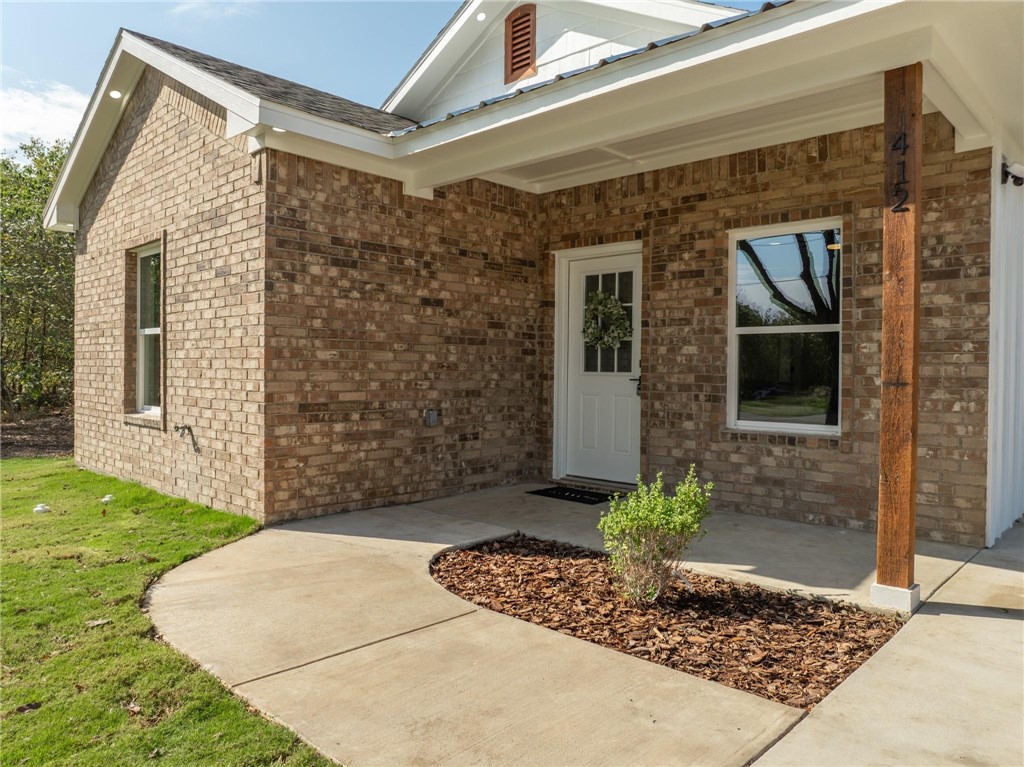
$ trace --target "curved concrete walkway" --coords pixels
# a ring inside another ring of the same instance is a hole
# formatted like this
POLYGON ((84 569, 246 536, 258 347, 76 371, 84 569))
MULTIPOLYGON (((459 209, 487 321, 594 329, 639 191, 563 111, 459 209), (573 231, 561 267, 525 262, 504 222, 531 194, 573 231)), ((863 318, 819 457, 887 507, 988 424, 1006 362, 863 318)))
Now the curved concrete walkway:
MULTIPOLYGON (((474 606, 440 588, 428 575, 428 562, 439 550, 511 533, 513 524, 531 534, 599 547, 595 523, 601 509, 523 494, 532 485, 490 490, 421 504, 330 516, 269 529, 185 564, 165 576, 150 592, 150 614, 165 639, 221 678, 232 690, 345 765, 388 764, 553 765, 746 765, 759 758, 758 765, 1024 765, 1024 527, 1017 526, 989 551, 921 543, 917 559, 923 595, 931 599, 889 643, 808 714, 474 606)), ((872 578, 873 535, 720 513, 711 519, 712 534, 692 553, 692 567, 718 575, 861 601, 872 578)))
POLYGON ((506 534, 512 530, 408 506, 332 516, 270 529, 186 563, 165 576, 150 592, 150 615, 165 640, 200 662, 243 698, 290 728, 327 755, 347 765, 745 765, 758 756, 799 720, 803 712, 480 608, 449 593, 431 579, 427 564, 441 549, 506 534))

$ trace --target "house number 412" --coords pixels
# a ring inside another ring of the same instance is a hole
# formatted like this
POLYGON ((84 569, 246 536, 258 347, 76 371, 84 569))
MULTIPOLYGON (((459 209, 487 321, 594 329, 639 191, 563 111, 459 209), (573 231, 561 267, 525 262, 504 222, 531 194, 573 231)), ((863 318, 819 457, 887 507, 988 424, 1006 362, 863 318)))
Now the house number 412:
POLYGON ((900 132, 891 146, 891 150, 899 153, 901 159, 896 163, 898 176, 893 186, 892 193, 896 200, 895 204, 890 208, 893 213, 902 213, 910 210, 906 205, 909 195, 909 191, 905 188, 908 183, 906 176, 906 161, 905 157, 908 146, 905 132, 900 132))

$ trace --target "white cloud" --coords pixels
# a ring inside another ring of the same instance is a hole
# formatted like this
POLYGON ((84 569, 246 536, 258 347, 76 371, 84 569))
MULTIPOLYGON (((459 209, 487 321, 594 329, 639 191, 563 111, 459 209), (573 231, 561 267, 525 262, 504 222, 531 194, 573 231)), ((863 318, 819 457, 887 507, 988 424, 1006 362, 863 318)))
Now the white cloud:
POLYGON ((255 3, 250 0, 185 0, 176 4, 167 11, 170 15, 179 17, 206 20, 230 18, 242 15, 247 15, 253 12, 255 3))
POLYGON ((65 84, 53 81, 37 82, 23 79, 14 86, 8 87, 10 69, 5 69, 4 86, 0 94, 3 115, 0 119, 0 149, 9 152, 16 152, 20 143, 26 143, 32 137, 38 137, 48 142, 60 139, 71 141, 89 102, 89 96, 65 84))

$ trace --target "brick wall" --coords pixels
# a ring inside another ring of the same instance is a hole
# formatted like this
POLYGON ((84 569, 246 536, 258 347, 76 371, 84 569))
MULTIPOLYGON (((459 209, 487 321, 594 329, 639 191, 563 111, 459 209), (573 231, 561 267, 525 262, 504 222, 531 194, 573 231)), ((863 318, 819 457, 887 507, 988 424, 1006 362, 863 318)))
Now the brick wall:
MULTIPOLYGON (((144 75, 83 203, 77 272, 76 355, 76 456, 82 465, 271 522, 343 510, 406 502, 551 475, 554 283, 553 250, 627 240, 642 240, 644 254, 643 471, 678 480, 692 461, 717 484, 718 508, 867 530, 873 529, 877 479, 882 130, 875 126, 534 196, 476 179, 439 190, 432 201, 405 196, 398 182, 270 150, 250 159, 241 142, 223 140, 223 110, 159 75, 144 75), (739 433, 726 429, 726 386, 728 229, 835 216, 843 219, 842 434, 837 438, 739 433), (125 250, 158 237, 166 229, 166 419, 163 428, 142 426, 124 415, 130 380, 126 374, 125 250), (164 428, 175 422, 193 425, 200 451, 164 428), (428 407, 440 411, 436 427, 423 424, 428 407)), ((979 545, 984 534, 988 347, 989 152, 954 153, 952 127, 938 114, 926 118, 918 532, 923 538, 979 545)))
POLYGON ((538 275, 534 226, 536 212, 534 196, 477 180, 439 190, 432 201, 402 195, 401 183, 278 152, 267 152, 267 389, 266 398, 267 519, 275 521, 342 510, 413 501, 536 477, 539 467, 537 432, 539 406, 537 316, 538 275), (439 424, 426 427, 422 412, 429 407, 439 410, 439 424))
MULTIPOLYGON (((708 160, 542 195, 539 204, 540 247, 544 254, 543 321, 539 330, 544 399, 539 420, 545 473, 550 476, 554 250, 641 238, 644 248, 643 468, 649 476, 662 469, 668 481, 680 479, 692 461, 717 485, 716 504, 719 508, 866 530, 874 529, 876 504, 881 308, 881 228, 883 136, 880 125, 708 160), (734 433, 726 429, 726 369, 729 245, 727 230, 834 216, 843 218, 844 252, 842 303, 842 433, 838 438, 734 433)), ((925 120, 919 477, 917 530, 922 538, 981 546, 985 520, 988 319, 990 152, 954 153, 953 127, 935 113, 925 120)))
POLYGON ((224 141, 224 110, 162 75, 148 69, 138 84, 83 201, 77 243, 76 284, 75 455, 80 466, 141 482, 170 494, 262 519, 263 507, 263 246, 264 215, 262 187, 254 182, 254 162, 245 151, 244 140, 224 141), (125 416, 134 399, 134 306, 128 306, 126 284, 134 272, 125 251, 161 238, 166 231, 164 303, 165 386, 162 419, 125 416), (198 449, 169 429, 177 422, 193 427, 198 449))

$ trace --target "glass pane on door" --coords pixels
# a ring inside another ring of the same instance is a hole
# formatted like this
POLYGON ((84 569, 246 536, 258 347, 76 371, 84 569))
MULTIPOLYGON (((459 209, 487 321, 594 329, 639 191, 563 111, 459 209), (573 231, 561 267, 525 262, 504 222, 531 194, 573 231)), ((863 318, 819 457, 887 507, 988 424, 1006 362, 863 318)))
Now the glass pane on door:
MULTIPOLYGON (((625 373, 632 372, 632 339, 625 339, 616 349, 608 348, 600 348, 584 343, 583 366, 584 372, 616 373, 625 373)), ((603 273, 599 275, 587 275, 584 279, 585 296, 584 305, 594 293, 599 291, 616 297, 621 301, 628 316, 632 321, 633 299, 633 271, 603 273)))

